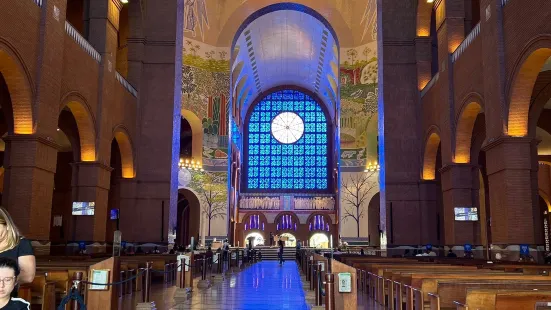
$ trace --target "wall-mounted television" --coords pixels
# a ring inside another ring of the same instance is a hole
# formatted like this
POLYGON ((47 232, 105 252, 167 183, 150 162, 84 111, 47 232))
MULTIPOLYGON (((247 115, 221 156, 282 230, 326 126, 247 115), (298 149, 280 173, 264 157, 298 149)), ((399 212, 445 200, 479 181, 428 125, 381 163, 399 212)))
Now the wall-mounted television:
POLYGON ((111 209, 110 212, 110 219, 113 220, 119 219, 119 209, 111 209))
POLYGON ((462 207, 460 208, 456 207, 455 209, 454 207, 455 220, 458 221, 478 221, 478 215, 477 208, 462 207))
POLYGON ((73 202, 72 209, 72 215, 94 215, 95 203, 96 202, 73 202))

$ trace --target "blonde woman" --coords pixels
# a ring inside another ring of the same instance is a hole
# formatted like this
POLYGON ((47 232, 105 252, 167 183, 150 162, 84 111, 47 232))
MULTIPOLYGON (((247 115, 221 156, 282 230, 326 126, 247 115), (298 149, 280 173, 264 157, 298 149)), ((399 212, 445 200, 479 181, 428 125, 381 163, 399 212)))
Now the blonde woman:
MULTIPOLYGON (((35 276, 36 268, 36 261, 30 241, 21 236, 10 215, 4 208, 0 207, 0 257, 4 257, 9 258, 17 262, 20 269, 20 273, 17 281, 19 284, 32 282, 35 276)), ((17 290, 14 290, 12 296, 17 294, 17 290)))

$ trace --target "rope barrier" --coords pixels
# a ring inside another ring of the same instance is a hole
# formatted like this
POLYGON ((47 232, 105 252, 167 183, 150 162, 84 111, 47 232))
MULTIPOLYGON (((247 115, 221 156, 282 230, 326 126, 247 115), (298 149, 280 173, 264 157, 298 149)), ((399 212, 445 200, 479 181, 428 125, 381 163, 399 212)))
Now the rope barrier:
MULTIPOLYGON (((73 285, 71 289, 67 295, 63 297, 57 309, 60 310, 64 310, 67 303, 68 303, 72 300, 76 300, 80 306, 82 310, 86 310, 86 306, 84 302, 84 297, 79 293, 77 289, 79 284, 89 285, 93 285, 110 286, 120 285, 133 280, 137 278, 145 272, 148 268, 139 268, 137 273, 131 277, 120 281, 109 283, 98 283, 80 280, 73 280, 73 285)), ((184 266, 191 268, 197 267, 198 265, 187 264, 183 260, 179 265, 167 271, 150 269, 150 272, 160 273, 165 274, 169 274, 174 272, 184 266)), ((213 260, 213 264, 216 264, 220 262, 220 256, 219 254, 214 262, 213 260)), ((208 260, 208 258, 199 258, 194 261, 203 261, 208 260)))
POLYGON ((83 296, 80 294, 76 288, 77 285, 73 285, 68 295, 67 295, 61 300, 60 304, 57 309, 60 310, 64 310, 67 303, 68 303, 72 300, 76 300, 77 301, 79 305, 81 310, 87 310, 84 300, 83 296))

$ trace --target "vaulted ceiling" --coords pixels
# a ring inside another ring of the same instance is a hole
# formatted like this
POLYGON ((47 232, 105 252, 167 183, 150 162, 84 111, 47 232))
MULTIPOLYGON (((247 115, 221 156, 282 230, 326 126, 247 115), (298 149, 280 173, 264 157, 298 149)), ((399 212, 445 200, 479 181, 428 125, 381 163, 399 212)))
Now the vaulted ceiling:
POLYGON ((337 42, 328 28, 319 20, 315 17, 303 12, 292 10, 279 10, 261 16, 251 22, 241 33, 237 40, 233 51, 232 82, 236 103, 239 107, 243 117, 251 104, 260 94, 274 87, 285 85, 296 85, 317 94, 325 103, 333 116, 337 100, 338 70, 338 51, 337 42))

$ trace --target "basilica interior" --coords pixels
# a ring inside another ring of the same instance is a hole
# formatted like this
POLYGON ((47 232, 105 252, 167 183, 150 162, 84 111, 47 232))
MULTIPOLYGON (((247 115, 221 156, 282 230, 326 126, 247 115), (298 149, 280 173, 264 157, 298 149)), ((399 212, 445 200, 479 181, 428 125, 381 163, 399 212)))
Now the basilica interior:
POLYGON ((0 233, 0 258, 26 238, 32 246, 32 265, 16 260, 23 273, 34 269, 28 281, 21 275, 15 292, 37 309, 55 309, 75 295, 65 309, 228 309, 536 309, 551 300, 551 289, 541 276, 551 273, 550 217, 551 208, 551 2, 545 0, 173 0, 1 0, 0 9, 0 223, 15 233, 15 241, 0 233))

